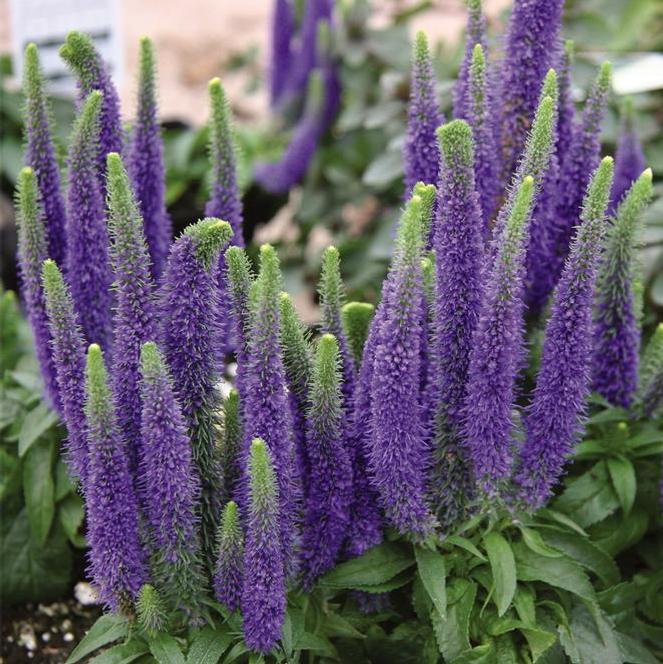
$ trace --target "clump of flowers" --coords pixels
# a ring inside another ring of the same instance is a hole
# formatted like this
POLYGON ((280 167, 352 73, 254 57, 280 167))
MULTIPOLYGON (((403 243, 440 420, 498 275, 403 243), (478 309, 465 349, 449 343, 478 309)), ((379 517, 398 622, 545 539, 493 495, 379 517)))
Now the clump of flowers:
MULTIPOLYGON (((663 344, 657 332, 638 388, 639 327, 634 291, 638 218, 651 193, 651 171, 642 172, 629 122, 617 156, 618 184, 613 185, 614 160, 599 155, 599 134, 610 83, 610 65, 603 65, 579 119, 568 106, 569 49, 558 55, 561 1, 515 2, 500 70, 486 56, 480 2, 470 2, 470 40, 455 95, 454 118, 446 124, 436 106, 433 75, 424 35, 416 36, 407 142, 404 148, 406 201, 379 304, 346 302, 339 251, 326 249, 319 289, 322 307, 321 335, 316 340, 304 327, 283 284, 277 252, 267 244, 260 248, 257 273, 245 251, 228 104, 218 78, 210 82, 212 194, 206 214, 170 244, 170 221, 164 207, 162 148, 156 120, 153 53, 149 41, 143 41, 136 127, 126 154, 118 138, 117 96, 103 62, 87 37, 72 32, 61 52, 79 78, 81 102, 70 153, 67 191, 58 183, 36 50, 28 46, 26 163, 18 194, 23 292, 49 397, 68 428, 67 456, 86 503, 91 576, 107 609, 149 616, 149 630, 163 625, 161 602, 181 620, 198 626, 212 597, 229 612, 241 611, 246 645, 256 652, 269 653, 283 635, 288 587, 310 590, 338 563, 368 551, 394 530, 419 546, 451 531, 470 514, 503 510, 532 512, 546 503, 558 483, 581 432, 592 382, 612 404, 652 412, 663 403, 663 344), (538 316, 546 336, 533 390, 525 388, 526 315, 538 316), (218 384, 231 353, 237 361, 236 389, 223 401, 218 384), (551 268, 543 284, 533 270, 542 264, 551 268), (612 199, 616 218, 607 221, 612 199)), ((320 24, 332 21, 332 3, 308 1, 296 50, 292 42, 293 8, 284 0, 276 3, 272 100, 275 106, 288 104, 305 89, 312 69, 331 76, 334 69, 320 52, 320 24)), ((311 143, 302 141, 294 158, 262 172, 287 188, 311 143)), ((318 123, 334 89, 329 83, 314 116, 304 113, 302 124, 318 123)))

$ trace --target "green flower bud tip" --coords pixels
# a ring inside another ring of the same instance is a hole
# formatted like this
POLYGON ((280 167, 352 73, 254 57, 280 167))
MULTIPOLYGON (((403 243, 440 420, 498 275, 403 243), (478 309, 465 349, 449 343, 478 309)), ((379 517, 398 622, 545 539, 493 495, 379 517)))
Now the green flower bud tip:
POLYGON ((602 219, 607 205, 614 172, 614 161, 612 157, 606 156, 602 160, 596 173, 590 183, 583 209, 581 216, 582 219, 602 219))
POLYGON ((436 187, 431 184, 425 184, 422 182, 417 182, 413 189, 413 195, 419 196, 422 201, 422 208, 421 212, 422 216, 421 224, 424 243, 427 243, 432 221, 433 210, 437 193, 436 187))
POLYGON ((144 35, 140 40, 140 74, 141 86, 149 85, 154 83, 154 72, 155 68, 154 63, 154 51, 153 44, 150 38, 144 35))
POLYGON ((92 72, 89 71, 87 66, 91 59, 96 61, 97 55, 92 40, 86 35, 77 31, 70 31, 67 35, 64 44, 60 47, 59 52, 60 57, 75 70, 84 81, 92 72))
POLYGON ((460 159, 462 165, 468 166, 472 163, 473 153, 472 130, 470 126, 466 121, 457 119, 443 125, 437 130, 438 139, 441 152, 445 159, 450 162, 460 159))
POLYGON ((268 293, 275 297, 281 292, 281 276, 278 255, 273 246, 264 243, 260 248, 260 267, 259 280, 260 284, 259 289, 266 294, 268 293))
POLYGON ((372 304, 363 302, 349 302, 342 307, 342 325, 348 341, 349 347, 356 364, 360 364, 364 346, 367 337, 370 324, 374 314, 375 309, 372 304))
POLYGON ((20 218, 19 223, 24 224, 31 227, 39 220, 40 210, 37 181, 35 172, 32 168, 26 166, 20 170, 17 186, 17 203, 20 213, 20 218))
POLYGON ((54 260, 50 259, 45 259, 42 265, 42 279, 46 293, 49 296, 59 290, 64 284, 61 273, 54 260))
POLYGON ((429 48, 427 38, 423 31, 417 31, 415 38, 415 42, 414 49, 415 59, 420 62, 424 62, 428 60, 429 54, 429 48))
POLYGON ((404 212, 397 237, 397 246, 408 255, 414 252, 418 253, 421 248, 421 227, 423 202, 420 196, 413 195, 409 201, 404 212))
POLYGON ((166 612, 162 598, 156 589, 150 584, 144 584, 141 588, 139 592, 136 604, 137 617, 140 626, 151 636, 163 630, 166 626, 167 619, 166 612))
POLYGON ((331 334, 325 334, 319 339, 316 356, 315 369, 317 380, 323 389, 328 389, 336 385, 339 381, 338 373, 339 355, 339 348, 337 340, 335 336, 331 334))
POLYGON ((601 65, 598 76, 597 81, 598 87, 604 90, 609 89, 611 85, 612 75, 612 65, 608 60, 601 65))
POLYGON ((319 292, 322 301, 333 307, 340 304, 342 298, 343 288, 340 271, 340 255, 337 248, 333 246, 328 246, 324 251, 322 255, 322 263, 319 292))
POLYGON ((542 87, 542 97, 549 97, 555 101, 557 100, 558 96, 558 81, 557 74, 555 70, 551 68, 548 71, 544 79, 542 87))
POLYGON ((272 499, 277 495, 277 487, 275 474, 272 463, 271 456, 265 442, 260 438, 254 438, 251 443, 250 458, 249 462, 251 483, 254 503, 262 497, 268 497, 272 499))
POLYGON ((506 264, 510 266, 512 259, 520 252, 520 244, 524 234, 524 230, 532 207, 534 194, 534 179, 530 176, 526 176, 519 188, 507 223, 507 231, 504 249, 505 253, 504 258, 506 264))
POLYGON ((222 518, 219 528, 219 539, 227 542, 231 541, 236 542, 241 542, 243 538, 239 517, 239 512, 236 502, 231 500, 225 506, 223 511, 222 518))
POLYGON ((218 254, 230 240, 233 234, 229 223, 220 220, 216 218, 206 218, 198 222, 187 227, 184 231, 185 234, 193 238, 196 242, 196 255, 206 269, 210 269, 211 265, 218 254))
POLYGON ((163 373, 164 362, 156 343, 150 341, 142 344, 140 357, 141 373, 144 379, 147 380, 153 379, 163 373))

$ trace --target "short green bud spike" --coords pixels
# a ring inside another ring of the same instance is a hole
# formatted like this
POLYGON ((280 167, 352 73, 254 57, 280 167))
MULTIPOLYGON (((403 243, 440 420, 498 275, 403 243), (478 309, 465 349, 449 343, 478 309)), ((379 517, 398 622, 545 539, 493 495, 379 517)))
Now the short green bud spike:
POLYGON ((48 298, 58 298, 65 293, 65 286, 63 277, 55 261, 51 259, 47 259, 43 262, 42 269, 42 281, 46 294, 48 298))
POLYGON ((338 343, 335 337, 331 334, 324 334, 318 341, 317 349, 314 366, 314 381, 320 391, 330 394, 337 392, 338 386, 340 381, 339 370, 339 364, 340 360, 338 343))
POLYGON ((322 301, 332 307, 339 307, 342 305, 343 293, 343 284, 341 279, 340 266, 340 255, 337 248, 333 246, 328 246, 324 251, 322 257, 322 265, 320 282, 319 287, 319 293, 322 301))
POLYGON ((361 360, 365 343, 368 336, 369 327, 375 312, 375 308, 372 304, 364 302, 349 302, 342 307, 342 320, 343 326, 350 350, 358 368, 361 360))
POLYGON ((503 238, 502 257, 505 267, 505 277, 510 284, 515 275, 511 273, 515 259, 521 251, 529 218, 532 210, 535 189, 533 176, 526 176, 517 190, 512 208, 506 226, 506 234, 503 238))
POLYGON ((320 73, 314 69, 310 76, 307 87, 306 106, 305 113, 310 117, 318 114, 323 103, 325 94, 323 82, 320 73))
POLYGON ((24 260, 31 263, 36 260, 41 261, 40 257, 47 255, 47 242, 45 225, 42 210, 39 199, 39 193, 36 175, 32 168, 26 166, 20 170, 18 181, 16 201, 18 212, 19 242, 24 260))
POLYGON ((605 214, 614 172, 614 161, 612 157, 607 156, 602 159, 600 164, 589 185, 587 193, 583 205, 583 209, 581 213, 581 219, 585 220, 590 219, 603 219, 605 214))
POLYGON ((250 308, 249 303, 251 286, 253 282, 253 276, 250 263, 247 254, 242 248, 235 246, 231 246, 226 250, 225 257, 233 305, 233 310, 239 318, 242 335, 246 340, 249 332, 250 320, 250 308))
POLYGON ((298 398, 305 400, 312 369, 312 351, 310 345, 308 332, 299 318, 291 298, 287 293, 282 292, 280 296, 281 330, 281 346, 285 371, 287 376, 289 389, 295 392, 298 398))
POLYGON ((232 230, 229 224, 216 218, 206 218, 198 222, 187 227, 184 231, 185 234, 193 238, 196 243, 196 256, 208 271, 211 267, 218 255, 229 242, 232 237, 232 230))
POLYGON ((258 279, 258 296, 276 300, 280 295, 282 284, 282 279, 278 255, 274 247, 268 244, 263 244, 260 248, 260 269, 258 279))
POLYGON ((429 56, 429 47, 426 35, 423 31, 417 31, 415 38, 414 51, 415 61, 419 63, 424 63, 428 62, 429 56))
POLYGON ((429 255, 424 257, 421 262, 421 266, 424 290, 427 305, 429 309, 433 306, 435 299, 435 269, 434 256, 433 252, 429 252, 429 255))
POLYGON ((254 438, 251 443, 249 463, 249 469, 252 503, 254 510, 261 511, 266 508, 271 512, 274 508, 274 503, 278 497, 278 489, 276 477, 270 452, 264 440, 260 438, 254 438))
POLYGON ((483 117, 485 111, 486 101, 485 97, 486 83, 486 66, 484 50, 481 44, 477 43, 473 49, 470 67, 470 89, 472 96, 472 113, 474 117, 483 117))
POLYGON ((86 384, 88 400, 87 407, 94 412, 108 411, 111 407, 111 394, 108 385, 108 377, 102 350, 98 344, 94 343, 89 345, 87 356, 86 379, 86 384))
POLYGON ((598 87, 602 90, 608 91, 610 89, 612 81, 612 65, 608 60, 601 65, 597 79, 597 83, 598 87))
POLYGON ((236 550, 241 551, 243 544, 243 535, 240 523, 238 506, 235 501, 231 500, 225 505, 219 527, 218 540, 220 542, 232 543, 236 545, 236 550))
POLYGON ((558 79, 556 71, 551 68, 548 71, 544 79, 541 90, 541 97, 551 97, 556 105, 558 99, 559 90, 558 85, 558 79))
POLYGON ((659 323, 648 343, 643 354, 640 369, 640 375, 638 395, 640 401, 652 383, 655 377, 663 373, 663 323, 659 323))
POLYGON ((98 141, 99 123, 99 119, 103 94, 97 90, 93 90, 86 98, 79 116, 76 121, 74 126, 72 143, 88 145, 97 145, 98 141))
POLYGON ((140 361, 142 379, 149 381, 154 379, 163 374, 164 368, 164 360, 156 344, 150 341, 143 344, 141 348, 140 361))
POLYGON ((397 235, 396 243, 397 249, 403 256, 406 261, 418 257, 422 249, 422 220, 423 202, 420 196, 413 195, 408 202, 405 210, 402 216, 397 235))
POLYGON ((437 133, 440 149, 444 159, 452 163, 459 162, 460 165, 467 168, 471 168, 473 164, 473 143, 472 130, 469 124, 465 120, 456 119, 439 127, 437 133))
POLYGON ((435 203, 437 191, 435 186, 431 184, 425 184, 422 182, 417 182, 413 189, 412 194, 420 197, 422 201, 422 231, 424 240, 424 244, 427 244, 432 224, 433 211, 435 203))
POLYGON ((86 87, 94 83, 93 74, 88 68, 89 61, 96 61, 97 55, 92 40, 86 35, 77 31, 71 31, 67 34, 65 42, 59 49, 59 53, 63 60, 73 68, 79 76, 86 87))
MULTIPOLYGON (((219 78, 215 77, 208 83, 208 90, 210 102, 210 142, 209 146, 211 162, 216 176, 224 180, 226 175, 226 168, 234 168, 234 161, 235 145, 232 135, 230 106, 223 86, 219 78), (232 163, 226 163, 229 159, 232 163)), ((227 186, 231 183, 223 181, 223 185, 227 186)))
POLYGON ((145 36, 140 39, 139 72, 140 94, 154 100, 156 84, 155 77, 155 72, 156 68, 155 63, 153 43, 149 37, 145 36))
POLYGON ((132 249, 137 245, 145 243, 143 223, 133 191, 130 179, 119 154, 112 152, 106 156, 106 168, 109 216, 109 224, 117 249, 132 249))
POLYGON ((159 593, 153 585, 149 584, 145 584, 141 586, 136 603, 136 610, 138 622, 140 626, 148 635, 152 637, 166 628, 167 622, 167 617, 164 603, 159 593))

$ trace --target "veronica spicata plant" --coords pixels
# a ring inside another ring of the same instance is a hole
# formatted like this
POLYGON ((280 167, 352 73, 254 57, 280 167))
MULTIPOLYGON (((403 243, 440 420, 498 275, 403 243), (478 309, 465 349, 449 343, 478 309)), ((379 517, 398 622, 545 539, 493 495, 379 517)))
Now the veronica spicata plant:
MULTIPOLYGON (((163 166, 157 121, 153 49, 143 41, 138 111, 126 170, 117 139, 117 99, 105 66, 88 37, 72 32, 61 52, 80 78, 81 101, 69 158, 69 191, 61 192, 49 153, 44 99, 30 46, 28 153, 45 160, 43 178, 30 166, 22 172, 18 195, 23 291, 47 391, 68 427, 67 458, 85 499, 91 576, 113 626, 101 640, 94 628, 72 656, 72 663, 126 635, 110 653, 153 654, 158 661, 220 659, 295 661, 307 650, 311 660, 364 661, 376 643, 387 661, 562 661, 584 661, 595 650, 605 662, 646 661, 657 647, 656 598, 642 588, 656 582, 653 546, 642 579, 623 581, 612 557, 647 535, 653 492, 635 486, 638 472, 651 484, 663 437, 652 417, 663 404, 663 333, 655 331, 641 364, 636 249, 641 214, 652 192, 652 171, 642 169, 631 127, 626 121, 616 163, 600 154, 600 128, 610 87, 610 66, 603 65, 578 119, 570 102, 572 50, 558 48, 562 2, 515 0, 501 62, 489 56, 480 2, 469 2, 468 44, 454 96, 454 118, 446 124, 437 107, 434 76, 424 34, 416 35, 407 140, 403 149, 406 193, 388 272, 376 303, 347 302, 341 252, 331 246, 322 253, 320 328, 309 331, 299 317, 274 247, 263 244, 254 270, 251 247, 245 248, 229 104, 218 78, 209 85, 211 191, 206 218, 191 224, 173 242, 163 202, 163 166), (68 200, 63 242, 49 242, 58 229, 58 197, 68 200), (624 620, 620 600, 624 591, 636 621, 624 620), (229 364, 236 363, 233 387, 223 392, 229 364)), ((284 113, 301 107, 305 90, 312 90, 284 158, 258 171, 277 189, 287 188, 302 175, 340 98, 327 40, 335 17, 330 0, 310 0, 299 15, 294 2, 276 2, 271 87, 272 106, 284 113)))

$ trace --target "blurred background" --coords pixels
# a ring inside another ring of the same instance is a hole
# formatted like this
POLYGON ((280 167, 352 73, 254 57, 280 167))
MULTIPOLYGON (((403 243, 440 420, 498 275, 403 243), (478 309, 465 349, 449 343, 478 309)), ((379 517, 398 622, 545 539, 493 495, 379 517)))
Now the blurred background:
MULTIPOLYGON (((389 254, 393 224, 398 212, 402 191, 400 150, 404 129, 411 38, 417 29, 425 30, 434 49, 440 104, 449 110, 452 84, 461 55, 466 14, 463 0, 339 0, 332 43, 343 86, 342 109, 315 156, 302 183, 282 195, 269 194, 254 181, 255 164, 277 157, 287 143, 293 123, 270 110, 266 83, 269 61, 272 2, 261 0, 0 0, 0 83, 2 99, 0 153, 0 229, 2 233, 2 280, 6 287, 15 288, 12 195, 21 160, 20 78, 22 52, 27 42, 36 41, 51 85, 59 149, 64 156, 72 119, 74 84, 56 52, 70 28, 90 33, 110 65, 121 96, 123 117, 129 124, 134 110, 139 37, 147 35, 153 39, 158 57, 160 112, 163 124, 168 174, 167 198, 177 231, 200 216, 207 196, 206 155, 207 81, 219 75, 229 95, 236 124, 240 174, 244 195, 246 238, 280 244, 288 290, 296 294, 300 312, 308 322, 317 319, 314 289, 321 249, 333 240, 339 247, 352 296, 374 299, 389 254)), ((576 41, 575 96, 580 103, 598 62, 610 58, 615 68, 613 104, 604 128, 605 152, 614 150, 619 108, 626 94, 633 96, 637 116, 636 124, 655 175, 663 171, 662 103, 663 77, 663 2, 659 0, 566 0, 564 37, 576 41)), ((645 256, 649 299, 663 307, 663 275, 660 248, 663 244, 663 207, 659 199, 648 215, 645 256)), ((496 52, 507 15, 510 0, 484 0, 496 52)))

